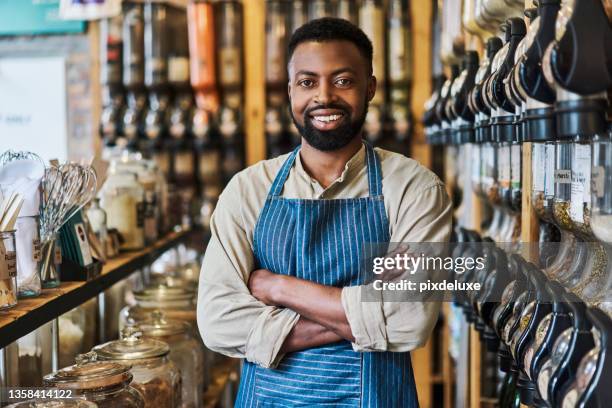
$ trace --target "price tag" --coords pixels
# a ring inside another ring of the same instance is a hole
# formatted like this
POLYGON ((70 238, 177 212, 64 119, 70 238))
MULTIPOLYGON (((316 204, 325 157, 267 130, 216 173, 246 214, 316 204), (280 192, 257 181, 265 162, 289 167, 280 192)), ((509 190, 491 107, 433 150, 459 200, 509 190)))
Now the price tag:
POLYGON ((56 265, 60 265, 62 262, 62 255, 61 246, 56 244, 54 248, 54 264, 56 265))
POLYGON ((545 167, 541 165, 546 162, 546 150, 545 145, 537 143, 533 145, 532 165, 533 171, 533 182, 535 191, 545 191, 545 167))
POLYGON ((38 262, 41 261, 42 257, 41 250, 41 243, 39 239, 34 239, 33 242, 32 250, 33 250, 32 258, 34 262, 38 262))
POLYGON ((554 182, 560 184, 571 184, 572 180, 572 174, 571 170, 560 169, 556 169, 554 172, 554 182))

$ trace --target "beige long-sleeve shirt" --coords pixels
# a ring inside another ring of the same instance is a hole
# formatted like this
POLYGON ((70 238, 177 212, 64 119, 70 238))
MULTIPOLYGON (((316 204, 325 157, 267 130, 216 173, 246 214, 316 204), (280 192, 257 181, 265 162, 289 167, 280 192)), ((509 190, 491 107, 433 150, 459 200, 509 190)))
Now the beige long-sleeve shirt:
MULTIPOLYGON (((221 195, 211 221, 211 238, 205 254, 200 277, 197 311, 199 329, 207 347, 217 352, 233 357, 243 358, 265 367, 274 367, 282 358, 279 352, 285 339, 298 320, 300 315, 290 309, 268 306, 259 301, 250 294, 247 284, 250 273, 254 270, 253 235, 256 223, 274 179, 288 155, 260 162, 240 172, 230 181, 221 195)), ((451 231, 451 204, 442 182, 430 171, 414 160, 382 149, 375 149, 381 162, 384 201, 389 223, 391 242, 447 242, 451 231)), ((382 296, 379 302, 361 301, 362 291, 360 285, 342 288, 342 304, 355 339, 352 347, 357 351, 409 351, 425 344, 439 313, 439 304, 432 302, 385 302, 382 296)), ((369 192, 365 160, 366 152, 364 145, 347 163, 341 176, 325 189, 309 175, 302 166, 299 153, 284 186, 282 196, 286 198, 329 199, 367 197, 369 192)))

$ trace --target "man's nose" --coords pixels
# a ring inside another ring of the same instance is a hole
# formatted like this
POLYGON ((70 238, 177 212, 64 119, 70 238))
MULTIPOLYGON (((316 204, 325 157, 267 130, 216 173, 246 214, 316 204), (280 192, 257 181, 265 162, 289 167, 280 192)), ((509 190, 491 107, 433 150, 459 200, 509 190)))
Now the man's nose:
POLYGON ((335 100, 335 95, 333 91, 333 87, 325 82, 321 82, 317 89, 317 93, 315 96, 315 102, 322 105, 325 105, 335 100))

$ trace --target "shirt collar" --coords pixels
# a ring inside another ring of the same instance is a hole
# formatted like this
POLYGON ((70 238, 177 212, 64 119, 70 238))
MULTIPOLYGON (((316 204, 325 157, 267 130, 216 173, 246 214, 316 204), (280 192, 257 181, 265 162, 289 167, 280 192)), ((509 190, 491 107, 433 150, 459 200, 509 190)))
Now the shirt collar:
POLYGON ((318 183, 318 181, 311 177, 306 171, 301 160, 301 156, 298 152, 295 162, 295 169, 298 176, 299 176, 308 182, 315 188, 321 192, 328 190, 338 184, 346 181, 350 181, 350 177, 356 174, 364 167, 366 152, 365 145, 362 143, 361 147, 347 162, 341 175, 325 189, 318 183))

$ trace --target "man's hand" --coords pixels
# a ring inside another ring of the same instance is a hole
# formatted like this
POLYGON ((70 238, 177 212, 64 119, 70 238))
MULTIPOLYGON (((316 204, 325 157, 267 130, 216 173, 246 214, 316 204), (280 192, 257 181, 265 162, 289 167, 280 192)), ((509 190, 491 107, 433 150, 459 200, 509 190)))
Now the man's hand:
POLYGON ((252 295, 257 299, 269 306, 283 306, 277 303, 281 280, 286 276, 277 274, 265 269, 259 269, 252 272, 250 275, 248 283, 248 287, 252 295))

